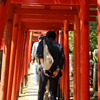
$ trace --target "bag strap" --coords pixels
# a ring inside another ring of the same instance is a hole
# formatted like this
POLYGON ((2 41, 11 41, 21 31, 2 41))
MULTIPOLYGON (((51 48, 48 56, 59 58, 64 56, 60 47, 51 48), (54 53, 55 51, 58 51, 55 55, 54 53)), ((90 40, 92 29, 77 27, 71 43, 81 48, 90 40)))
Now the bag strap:
POLYGON ((45 45, 45 39, 43 39, 43 48, 45 45))

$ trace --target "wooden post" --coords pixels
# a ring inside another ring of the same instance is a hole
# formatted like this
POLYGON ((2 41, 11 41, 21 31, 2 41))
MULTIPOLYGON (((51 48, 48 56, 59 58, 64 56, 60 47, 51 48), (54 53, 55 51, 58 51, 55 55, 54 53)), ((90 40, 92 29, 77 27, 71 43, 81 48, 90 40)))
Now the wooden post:
POLYGON ((97 13, 98 21, 98 28, 97 26, 98 30, 98 100, 100 100, 100 1, 98 0, 97 1, 97 6, 98 4, 97 8, 98 7, 97 13))
POLYGON ((77 30, 77 100, 81 100, 81 84, 80 79, 81 81, 80 77, 81 79, 80 74, 81 76, 80 71, 80 20, 79 16, 80 8, 81 7, 77 6, 77 14, 76 18, 77 28, 76 32, 77 30))
MULTIPOLYGON (((1 46, 2 38, 4 33, 4 29, 7 21, 8 15, 10 13, 8 13, 11 9, 8 8, 11 6, 11 0, 7 0, 3 2, 0 4, 0 48, 1 46)), ((0 0, 0 2, 1 2, 1 1, 0 0)))
MULTIPOLYGON (((60 77, 60 99, 63 100, 64 100, 64 72, 62 68, 61 73, 62 71, 62 77, 60 77)), ((63 47, 64 43, 63 45, 64 42, 63 41, 64 36, 63 31, 59 31, 58 37, 59 35, 58 39, 58 43, 62 45, 63 47)), ((63 67, 64 69, 64 66, 63 67)))
POLYGON ((14 17, 13 31, 12 39, 11 46, 11 52, 10 59, 9 72, 8 86, 7 95, 7 100, 11 100, 12 89, 13 81, 14 72, 15 58, 16 51, 17 43, 17 39, 18 31, 18 27, 19 15, 15 14, 14 17))
POLYGON ((64 69, 64 100, 69 100, 69 47, 68 34, 68 22, 66 21, 64 21, 64 52, 65 56, 64 69))
MULTIPOLYGON (((21 43, 19 48, 20 48, 20 51, 19 51, 18 72, 17 72, 17 84, 16 84, 17 86, 16 86, 17 88, 16 87, 17 95, 16 95, 16 100, 18 100, 18 96, 19 96, 19 86, 20 86, 20 73, 21 71, 20 71, 21 70, 22 52, 23 51, 23 41, 24 41, 24 34, 22 33, 23 28, 21 27, 21 39, 20 39, 20 42, 21 43)), ((22 26, 22 25, 21 25, 22 26)))
POLYGON ((13 13, 14 9, 14 5, 11 5, 10 7, 10 11, 8 16, 8 20, 6 25, 5 34, 4 39, 5 37, 4 41, 4 45, 3 56, 2 67, 1 82, 1 90, 0 93, 1 91, 0 96, 0 100, 6 100, 7 94, 7 88, 8 82, 9 68, 10 57, 11 43, 12 36, 13 22, 13 17, 14 11, 13 13))
POLYGON ((21 79, 21 92, 22 94, 23 86, 23 82, 24 76, 25 64, 25 54, 26 48, 25 50, 26 42, 26 34, 24 30, 24 45, 23 49, 24 53, 23 51, 23 57, 22 55, 23 59, 21 71, 21 75, 20 73, 21 79))
MULTIPOLYGON (((81 86, 80 88, 80 24, 79 15, 77 15, 76 17, 75 15, 74 24, 74 100, 80 100, 80 94, 81 96, 80 90, 81 86)), ((77 7, 78 11, 79 14, 79 7, 77 7)))
POLYGON ((12 94, 12 99, 10 100, 16 100, 16 96, 17 88, 16 82, 17 84, 17 80, 18 74, 17 76, 18 69, 19 65, 18 67, 19 60, 20 54, 19 56, 20 52, 20 47, 21 33, 21 20, 19 20, 18 33, 18 38, 17 45, 16 58, 15 64, 14 77, 13 83, 12 94))
POLYGON ((80 40, 81 38, 80 43, 80 54, 81 52, 80 61, 81 75, 81 100, 89 100, 90 95, 89 90, 89 0, 81 0, 80 11, 81 12, 80 17, 81 18, 80 25, 80 34, 81 32, 80 40))
POLYGON ((20 49, 21 49, 19 62, 18 67, 19 65, 18 71, 17 84, 17 91, 18 91, 20 84, 21 75, 22 69, 23 56, 24 48, 24 27, 22 27, 22 33, 21 31, 22 36, 20 37, 22 37, 21 41, 21 45, 20 49))
POLYGON ((23 67, 24 63, 24 59, 25 47, 25 40, 26 42, 25 37, 24 31, 22 32, 23 36, 22 43, 23 41, 22 45, 22 49, 21 58, 19 64, 18 79, 17 82, 17 90, 19 90, 19 88, 21 80, 23 67))
MULTIPOLYGON (((62 93, 62 100, 64 100, 64 66, 63 64, 63 69, 61 70, 62 74, 61 81, 62 93)), ((64 33, 62 29, 61 32, 61 44, 64 48, 64 33)))
POLYGON ((29 31, 30 36, 29 37, 29 44, 28 57, 28 67, 30 64, 31 57, 31 53, 32 41, 32 31, 29 31))
POLYGON ((76 16, 73 17, 75 17, 74 20, 74 90, 73 88, 74 91, 74 95, 73 93, 74 100, 77 100, 77 30, 76 32, 77 28, 76 22, 77 24, 76 20, 76 16))
POLYGON ((58 42, 58 38, 59 30, 57 30, 56 33, 56 37, 55 41, 58 42))
POLYGON ((28 69, 27 60, 28 62, 27 56, 28 52, 27 54, 28 50, 28 34, 26 30, 26 32, 27 34, 25 35, 27 35, 26 38, 25 53, 25 61, 24 62, 25 66, 24 75, 24 81, 25 79, 24 83, 25 81, 25 86, 26 86, 28 75, 28 69))

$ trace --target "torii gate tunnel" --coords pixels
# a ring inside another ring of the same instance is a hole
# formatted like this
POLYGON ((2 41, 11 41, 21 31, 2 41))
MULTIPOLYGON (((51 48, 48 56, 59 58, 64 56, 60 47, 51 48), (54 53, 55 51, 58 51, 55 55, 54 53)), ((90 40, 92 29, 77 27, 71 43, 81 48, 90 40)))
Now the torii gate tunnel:
POLYGON ((100 100, 100 0, 0 0, 0 47, 1 45, 2 39, 4 32, 5 32, 3 56, 2 64, 2 68, 1 87, 0 100, 16 100, 16 98, 18 94, 20 83, 24 82, 23 81, 23 77, 28 75, 28 66, 30 63, 31 55, 31 51, 32 41, 33 31, 45 31, 52 30, 56 31, 57 37, 56 41, 60 43, 64 48, 65 58, 64 66, 62 71, 63 75, 60 79, 60 93, 62 94, 62 98, 65 100, 69 100, 70 99, 69 92, 69 46, 68 35, 68 31, 74 31, 74 95, 73 93, 74 100, 88 100, 90 99, 89 84, 89 21, 96 21, 96 15, 98 19, 98 100, 100 100), (90 10, 90 8, 97 8, 97 10, 90 10), (60 32, 59 29, 60 31, 63 27, 63 31, 60 32), (69 24, 72 23, 74 24, 69 24), (59 42, 58 40, 59 37, 59 42))

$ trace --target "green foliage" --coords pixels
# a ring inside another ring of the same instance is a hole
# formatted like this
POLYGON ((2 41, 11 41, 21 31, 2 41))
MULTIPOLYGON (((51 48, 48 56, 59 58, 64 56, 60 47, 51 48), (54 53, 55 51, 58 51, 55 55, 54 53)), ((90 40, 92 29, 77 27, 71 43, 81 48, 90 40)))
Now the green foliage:
POLYGON ((74 32, 73 31, 69 31, 69 53, 72 54, 73 54, 73 53, 74 45, 73 47, 74 43, 73 45, 74 41, 74 32))
POLYGON ((97 48, 97 21, 95 22, 90 22, 89 33, 89 39, 90 51, 92 51, 97 48))
MULTIPOLYGON (((96 50, 97 48, 97 21, 95 22, 90 22, 89 25, 89 46, 90 44, 89 49, 91 52, 93 52, 95 48, 96 50)), ((69 31, 69 53, 72 54, 73 54, 74 46, 74 32, 73 31, 69 31)), ((92 55, 90 55, 90 59, 93 59, 92 55)), ((92 54, 92 53, 91 53, 91 54, 92 54)))
MULTIPOLYGON (((97 49, 97 21, 95 22, 90 22, 89 25, 89 49, 92 53, 94 50, 95 49, 97 49)), ((93 56, 91 52, 90 60, 91 59, 93 59, 93 56)))
POLYGON ((94 61, 94 63, 98 63, 98 56, 96 54, 93 59, 94 61))
POLYGON ((97 8, 91 8, 88 10, 97 10, 97 8))

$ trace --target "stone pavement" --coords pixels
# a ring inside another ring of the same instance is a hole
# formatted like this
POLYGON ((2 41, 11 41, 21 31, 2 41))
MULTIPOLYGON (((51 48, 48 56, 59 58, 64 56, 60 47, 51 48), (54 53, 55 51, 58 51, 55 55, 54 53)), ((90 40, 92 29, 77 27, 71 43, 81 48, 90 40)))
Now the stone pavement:
MULTIPOLYGON (((19 96, 18 100, 37 100, 38 94, 38 86, 36 86, 35 72, 35 66, 33 65, 31 65, 28 71, 28 79, 27 86, 25 86, 23 87, 23 91, 19 96)), ((70 77, 70 100, 73 100, 73 77, 70 77)), ((97 97, 93 97, 93 95, 92 91, 94 90, 91 88, 90 89, 90 100, 96 100, 98 99, 93 99, 97 97), (91 92, 92 94, 91 96, 91 92)), ((96 92, 96 94, 97 94, 97 93, 96 92)), ((58 99, 57 98, 57 100, 58 100, 58 99)))
POLYGON ((36 86, 35 73, 35 66, 34 65, 30 65, 30 67, 28 73, 28 80, 26 88, 24 85, 23 89, 23 93, 21 94, 20 95, 18 99, 19 100, 37 100, 38 92, 38 86, 36 86))

